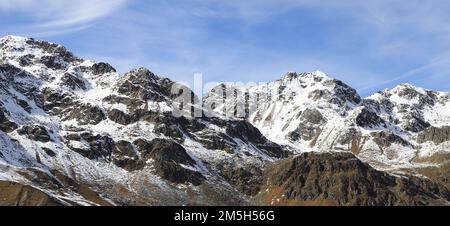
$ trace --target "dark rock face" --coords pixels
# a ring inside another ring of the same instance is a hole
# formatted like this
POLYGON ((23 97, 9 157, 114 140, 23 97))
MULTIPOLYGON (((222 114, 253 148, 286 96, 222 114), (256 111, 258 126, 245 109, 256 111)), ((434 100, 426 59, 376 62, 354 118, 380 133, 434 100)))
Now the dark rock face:
POLYGON ((38 95, 34 98, 37 103, 37 105, 43 109, 43 110, 52 115, 57 115, 64 111, 67 109, 71 110, 70 109, 70 108, 73 103, 73 99, 70 95, 66 94, 62 94, 49 88, 46 88, 41 91, 41 94, 38 95))
POLYGON ((30 75, 26 72, 10 64, 4 64, 0 63, 0 74, 4 74, 3 75, 5 78, 5 83, 12 83, 15 79, 17 77, 30 77, 30 75))
POLYGON ((228 153, 233 154, 234 152, 234 147, 237 145, 235 141, 225 134, 221 133, 210 132, 212 133, 206 133, 198 134, 192 138, 196 141, 202 144, 205 148, 213 150, 222 150, 228 153))
POLYGON ((334 80, 329 80, 325 82, 324 83, 325 86, 334 86, 333 90, 335 98, 332 98, 331 102, 340 104, 341 106, 345 104, 346 100, 354 104, 358 104, 361 102, 361 98, 357 92, 357 91, 341 81, 342 80, 332 79, 334 80))
POLYGON ((269 167, 265 171, 266 182, 268 186, 261 189, 263 194, 259 197, 267 204, 274 200, 281 200, 271 204, 290 205, 442 205, 450 201, 450 191, 445 187, 425 179, 396 177, 374 169, 367 164, 362 162, 350 153, 305 153, 292 159, 284 160, 269 167))
POLYGON ((326 120, 320 112, 316 109, 311 109, 309 108, 302 112, 301 113, 300 118, 302 122, 298 125, 297 129, 291 132, 286 136, 293 141, 297 141, 301 139, 307 141, 315 139, 322 132, 321 127, 321 126, 326 120))
POLYGON ((399 136, 395 134, 388 132, 382 131, 380 132, 372 132, 371 135, 376 144, 377 144, 381 147, 385 148, 391 146, 391 144, 395 143, 400 144, 404 146, 411 146, 411 144, 399 136))
POLYGON ((101 62, 99 63, 95 63, 92 67, 92 71, 94 75, 99 75, 103 74, 116 72, 116 71, 110 64, 101 62))
POLYGON ((256 146, 266 152, 266 154, 272 157, 281 158, 289 156, 288 151, 283 150, 279 145, 269 141, 261 134, 259 130, 252 125, 246 120, 242 120, 240 121, 235 121, 231 123, 226 126, 226 132, 229 136, 236 137, 240 139, 245 142, 250 143, 256 144, 256 146))
POLYGON ((115 143, 114 148, 112 154, 112 160, 114 164, 129 171, 139 170, 143 168, 144 167, 144 163, 143 161, 139 159, 139 157, 134 149, 133 145, 130 142, 126 141, 119 141, 115 143))
POLYGON ((16 103, 20 106, 26 111, 29 113, 31 113, 32 108, 29 105, 27 101, 19 99, 16 99, 16 103))
POLYGON ((39 47, 40 48, 46 52, 56 57, 57 57, 66 62, 71 62, 80 61, 82 60, 76 57, 69 51, 64 47, 63 46, 52 43, 46 42, 47 41, 36 40, 31 38, 26 41, 26 43, 30 45, 39 47))
POLYGON ((391 114, 395 106, 389 99, 385 98, 384 98, 379 101, 379 102, 372 99, 363 99, 362 103, 363 105, 364 106, 371 111, 375 112, 379 112, 383 109, 387 112, 391 114))
MULTIPOLYGON (((157 130, 162 131, 166 130, 168 126, 172 125, 176 125, 181 130, 186 132, 193 133, 198 132, 205 129, 205 125, 195 119, 183 117, 174 117, 170 112, 161 113, 152 111, 138 110, 132 114, 133 118, 141 120, 155 124, 157 130), (165 128, 158 128, 160 127, 167 127, 165 128)), ((181 136, 176 138, 182 138, 180 133, 172 131, 181 136)))
POLYGON ((123 125, 127 125, 137 121, 138 120, 135 120, 129 115, 117 109, 113 109, 109 111, 108 112, 108 117, 110 120, 123 125))
POLYGON ((420 117, 417 117, 413 115, 408 115, 403 118, 403 120, 406 122, 404 126, 403 127, 405 130, 413 132, 418 132, 422 131, 427 128, 431 126, 430 124, 420 117))
POLYGON ((56 70, 60 70, 65 68, 65 62, 61 61, 55 56, 44 56, 39 59, 39 62, 46 66, 48 68, 54 69, 56 70))
POLYGON ((8 133, 14 131, 18 127, 16 123, 12 122, 9 120, 8 119, 2 108, 0 108, 0 130, 8 133))
POLYGON ((119 83, 118 92, 121 94, 126 95, 133 98, 138 98, 142 99, 146 101, 156 101, 160 102, 165 100, 165 96, 164 93, 167 93, 167 91, 162 90, 160 86, 157 83, 157 77, 153 73, 146 69, 140 68, 141 69, 134 70, 128 73, 124 76, 124 80, 120 85, 119 83))
POLYGON ((342 134, 337 141, 340 145, 349 144, 356 139, 360 138, 362 136, 361 132, 354 128, 350 128, 342 134))
POLYGON ((164 124, 160 124, 155 127, 154 132, 158 134, 162 134, 169 137, 176 139, 182 139, 183 137, 183 135, 177 125, 170 125, 163 123, 164 124))
POLYGON ((28 55, 21 56, 19 59, 19 62, 20 66, 24 67, 27 66, 31 65, 33 62, 33 60, 35 56, 30 54, 26 54, 28 55))
POLYGON ((235 124, 231 124, 226 127, 226 133, 232 135, 230 136, 235 136, 235 135, 241 139, 241 140, 250 142, 261 143, 265 142, 265 141, 261 133, 247 121, 241 120, 243 121, 237 121, 237 123, 235 124))
POLYGON ((26 126, 22 126, 18 131, 17 130, 18 134, 27 136, 30 139, 37 141, 43 142, 47 142, 51 141, 51 137, 50 137, 49 133, 45 127, 38 125, 24 125, 26 126))
POLYGON ((385 128, 386 124, 385 121, 381 118, 375 113, 367 110, 367 109, 363 108, 361 112, 356 118, 356 124, 361 127, 370 128, 376 127, 379 126, 384 126, 385 128))
POLYGON ((86 85, 84 81, 80 78, 73 74, 69 73, 65 73, 61 79, 62 85, 66 86, 72 89, 79 89, 86 90, 86 85))
POLYGON ((52 150, 48 148, 42 147, 42 149, 47 155, 51 157, 55 157, 56 155, 56 153, 52 150))
POLYGON ((317 124, 321 123, 324 119, 324 118, 320 112, 318 110, 314 109, 311 109, 307 108, 301 115, 301 120, 312 124, 317 124))
POLYGON ((188 166, 195 166, 196 162, 190 157, 182 146, 170 140, 159 139, 155 139, 150 142, 140 139, 133 142, 133 144, 137 146, 142 158, 147 159, 153 159, 154 161, 153 165, 157 174, 158 175, 167 180, 176 183, 184 183, 189 182, 197 186, 201 184, 205 179, 201 173, 186 168, 180 165, 181 164, 188 166))
MULTIPOLYGON (((121 140, 116 142, 111 138, 107 136, 95 135, 85 132, 80 134, 76 133, 68 134, 64 137, 65 144, 72 150, 78 153, 87 158, 92 159, 102 159, 107 162, 111 161, 116 165, 126 170, 131 171, 139 170, 145 167, 145 163, 139 157, 133 146, 130 142, 121 140), (80 148, 71 146, 71 141, 76 141, 88 144, 88 148, 80 148)), ((50 155, 45 149, 46 153, 50 155)))
POLYGON ((237 167, 233 166, 229 163, 224 162, 224 163, 218 165, 217 167, 222 177, 231 184, 239 191, 245 194, 245 195, 252 196, 256 195, 259 191, 263 181, 261 180, 263 172, 262 169, 255 166, 251 166, 243 167, 241 166, 237 167))
POLYGON ((188 155, 186 151, 182 146, 175 142, 170 140, 161 139, 157 138, 150 142, 146 142, 141 140, 135 141, 141 152, 141 154, 144 159, 155 158, 161 161, 166 162, 173 162, 193 166, 195 165, 195 161, 188 155))
POLYGON ((89 133, 86 132, 81 134, 81 138, 90 144, 90 152, 87 156, 88 158, 109 157, 111 154, 114 144, 114 140, 107 136, 97 135, 93 135, 89 133))
POLYGON ((431 141, 435 143, 435 144, 439 144, 448 141, 450 141, 450 126, 439 127, 441 128, 434 127, 430 127, 419 133, 417 137, 417 142, 419 143, 423 143, 429 141, 431 141))
POLYGON ((80 134, 75 133, 73 134, 69 134, 64 137, 64 141, 67 146, 72 150, 78 153, 87 158, 92 159, 109 159, 113 150, 114 146, 114 140, 107 136, 98 135, 94 135, 88 132, 84 132, 80 134), (70 145, 70 141, 74 141, 85 142, 89 145, 89 148, 83 149, 78 148, 70 145))
POLYGON ((317 126, 305 123, 303 123, 303 122, 299 124, 297 129, 291 132, 287 135, 291 140, 296 141, 300 139, 306 140, 307 141, 312 140, 318 135, 321 133, 321 129, 317 126))
POLYGON ((67 116, 63 119, 65 120, 76 119, 80 125, 85 125, 90 124, 95 125, 106 119, 106 115, 100 107, 91 105, 89 104, 80 104, 76 107, 71 109, 67 116))

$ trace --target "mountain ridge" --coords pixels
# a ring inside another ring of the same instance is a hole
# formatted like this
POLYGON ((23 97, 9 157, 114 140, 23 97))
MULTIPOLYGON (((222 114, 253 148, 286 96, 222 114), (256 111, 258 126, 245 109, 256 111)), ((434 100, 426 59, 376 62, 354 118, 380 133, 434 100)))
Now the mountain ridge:
MULTIPOLYGON (((137 68, 121 76, 110 64, 80 59, 62 46, 44 41, 13 36, 0 39, 0 171, 0 180, 13 182, 34 188, 65 205, 243 205, 251 202, 251 198, 261 192, 265 175, 264 170, 267 166, 305 151, 313 150, 312 143, 327 145, 328 140, 317 135, 328 120, 326 112, 336 118, 353 116, 352 123, 379 124, 392 122, 377 115, 373 110, 383 101, 373 100, 369 108, 361 103, 365 102, 352 87, 321 72, 303 73, 308 78, 293 78, 300 73, 289 73, 280 80, 292 81, 298 79, 298 87, 307 87, 293 90, 305 94, 302 99, 313 99, 299 116, 307 129, 298 134, 286 132, 292 139, 297 136, 298 146, 274 138, 267 133, 267 127, 273 132, 282 131, 287 121, 281 121, 274 130, 270 124, 277 124, 278 116, 272 115, 272 120, 259 120, 255 118, 192 117, 189 111, 196 108, 209 112, 199 104, 211 97, 201 100, 189 89, 167 78, 159 77, 146 68, 137 68), (189 107, 187 114, 177 117, 171 115, 181 94, 172 94, 171 89, 175 84, 189 93, 186 103, 189 107), (312 90, 308 88, 311 83, 316 84, 312 90)), ((431 148, 444 148, 448 143, 440 127, 430 131, 420 139, 427 145, 434 141, 441 142, 431 148)), ((393 135, 383 133, 370 136, 383 145, 394 143, 405 144, 395 130, 393 135)), ((291 86, 284 89, 286 95, 279 99, 272 109, 288 106, 294 93, 287 93, 291 86)), ((422 99, 428 103, 436 103, 442 99, 428 98, 422 94, 422 99)), ((370 162, 370 156, 353 152, 359 159, 370 162)), ((357 142, 355 136, 351 134, 349 143, 344 143, 341 147, 357 142)), ((439 200, 449 200, 442 191, 439 200)), ((442 180, 435 180, 440 183, 448 177, 444 171, 442 180)), ((267 119, 271 111, 260 113, 267 119)), ((436 166, 442 164, 442 159, 438 157, 436 166)), ((294 129, 297 125, 292 124, 285 127, 294 129)), ((436 175, 436 170, 427 175, 436 175)), ((343 149, 334 151, 356 151, 343 149)))

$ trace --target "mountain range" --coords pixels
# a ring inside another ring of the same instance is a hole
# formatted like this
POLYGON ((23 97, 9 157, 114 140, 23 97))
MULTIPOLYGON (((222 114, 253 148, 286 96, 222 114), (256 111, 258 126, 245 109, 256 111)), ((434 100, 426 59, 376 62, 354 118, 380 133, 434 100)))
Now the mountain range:
POLYGON ((428 90, 404 83, 363 98, 350 86, 319 71, 303 73, 289 72, 277 81, 254 85, 220 84, 200 98, 188 88, 170 79, 158 76, 145 68, 138 68, 121 75, 110 64, 81 59, 61 45, 25 37, 7 36, 0 39, 0 205, 450 205, 449 179, 450 153, 450 93, 428 90), (189 110, 178 118, 173 113, 185 95, 183 106, 189 110), (181 87, 184 93, 173 93, 173 87, 181 87), (198 110, 203 114, 194 117, 191 112, 198 110))

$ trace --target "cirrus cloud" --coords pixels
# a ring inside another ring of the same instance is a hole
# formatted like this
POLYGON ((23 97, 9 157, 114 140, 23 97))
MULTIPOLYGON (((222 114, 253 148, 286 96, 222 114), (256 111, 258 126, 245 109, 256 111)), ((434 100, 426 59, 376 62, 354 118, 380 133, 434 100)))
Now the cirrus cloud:
POLYGON ((33 28, 43 30, 61 29, 70 27, 85 26, 90 22, 108 15, 114 12, 126 3, 126 0, 79 0, 75 1, 69 0, 0 0, 0 12, 16 15, 23 15, 31 22, 27 24, 27 29, 33 28))

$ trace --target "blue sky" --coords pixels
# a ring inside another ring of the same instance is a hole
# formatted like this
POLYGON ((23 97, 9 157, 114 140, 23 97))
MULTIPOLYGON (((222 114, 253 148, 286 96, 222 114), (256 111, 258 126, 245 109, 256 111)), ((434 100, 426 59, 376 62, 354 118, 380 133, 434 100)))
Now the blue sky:
POLYGON ((276 80, 289 71, 303 71, 321 70, 358 89, 361 95, 366 96, 373 92, 407 82, 422 87, 444 91, 450 91, 450 2, 445 0, 416 1, 360 0, 321 1, 291 0, 140 0, 0 0, 0 35, 14 34, 48 40, 64 45, 81 57, 110 63, 123 73, 133 68, 143 66, 162 76, 190 83, 194 73, 202 73, 205 81, 228 81, 255 82, 276 80))

